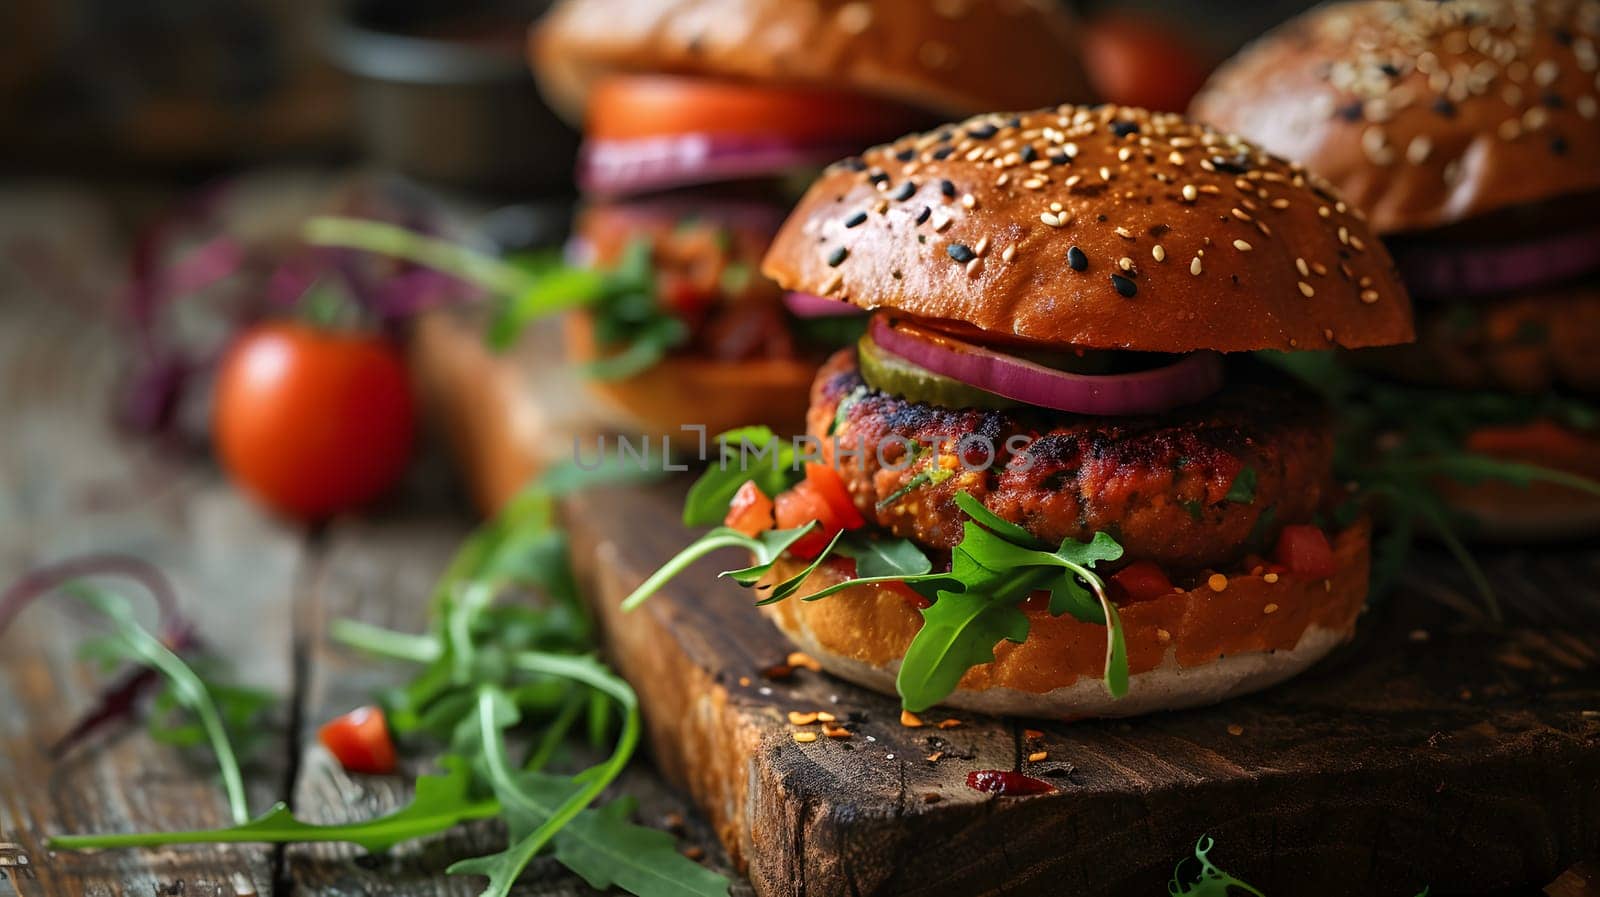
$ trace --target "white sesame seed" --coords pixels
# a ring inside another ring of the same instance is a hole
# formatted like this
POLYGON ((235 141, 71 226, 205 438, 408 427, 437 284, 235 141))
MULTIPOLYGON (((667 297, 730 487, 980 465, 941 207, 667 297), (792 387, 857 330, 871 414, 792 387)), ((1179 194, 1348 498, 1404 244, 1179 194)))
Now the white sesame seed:
POLYGON ((932 218, 932 227, 937 232, 943 232, 951 223, 951 218, 943 212, 935 212, 932 218))
POLYGON ((1600 111, 1600 104, 1594 96, 1585 95, 1578 98, 1575 105, 1580 116, 1586 119, 1594 119, 1600 111))
POLYGON ((1288 208, 1290 205, 1290 200, 1283 198, 1278 198, 1273 200, 1272 200, 1270 204, 1272 208, 1280 210, 1288 208))
POLYGON ((977 199, 970 193, 962 195, 961 203, 964 207, 970 210, 976 208, 977 204, 977 199))
POLYGON ((1198 192, 1193 184, 1187 184, 1182 187, 1181 193, 1183 198, 1186 202, 1194 202, 1197 198, 1198 192))
POLYGON ((1315 295, 1315 291, 1311 284, 1304 281, 1299 281, 1297 285, 1303 296, 1307 298, 1311 298, 1315 295))
POLYGON ((1125 227, 1119 226, 1114 229, 1115 233, 1120 237, 1131 240, 1135 239, 1135 235, 1125 227))
POLYGON ((966 272, 969 277, 978 275, 983 269, 983 260, 980 256, 970 260, 966 266, 966 272))
POLYGON ((1372 304, 1377 302, 1379 298, 1379 294, 1375 290, 1367 289, 1360 292, 1360 299, 1365 304, 1372 304))
POLYGON ((1503 121, 1497 130, 1497 134, 1501 139, 1509 142, 1514 141, 1521 135, 1521 124, 1519 119, 1513 118, 1503 121))
POLYGON ((984 256, 988 251, 990 244, 990 240, 988 236, 984 236, 975 243, 972 248, 974 253, 978 256, 984 256))
POLYGON ((1157 262, 1163 262, 1166 255, 1164 248, 1159 244, 1157 244, 1152 247, 1152 255, 1157 262))
POLYGON ((856 35, 860 34, 867 30, 872 24, 873 13, 869 4, 864 2, 853 2, 840 7, 836 15, 836 22, 839 28, 847 34, 856 35))
POLYGON ((1232 215, 1242 221, 1246 221, 1247 222, 1253 220, 1251 216, 1240 208, 1235 207, 1230 210, 1232 215))
POLYGON ((1133 267, 1133 262, 1131 258, 1127 257, 1121 257, 1117 263, 1119 268, 1124 271, 1130 271, 1133 267))
POLYGON ((1247 252, 1252 250, 1251 244, 1241 239, 1235 239, 1232 244, 1237 250, 1247 252))
POLYGON ((1297 269, 1303 277, 1309 276, 1309 267, 1304 258, 1298 256, 1295 261, 1297 269))
POLYGON ((1192 275, 1199 276, 1203 270, 1201 258, 1197 256, 1192 259, 1190 267, 1190 271, 1192 275))
POLYGON ((1103 166, 1098 169, 1098 173, 1103 180, 1108 181, 1112 179, 1112 174, 1109 168, 1103 166))
POLYGON ((1185 164, 1185 157, 1175 149, 1169 153, 1167 158, 1172 165, 1181 166, 1185 164))
POLYGON ((1049 212, 1045 212, 1040 215, 1040 220, 1045 224, 1051 227, 1061 227, 1061 222, 1057 216, 1049 212))
POLYGON ((1431 140, 1425 135, 1418 135, 1409 144, 1406 151, 1406 158, 1411 164, 1420 165, 1424 163, 1430 154, 1432 147, 1431 140))
POLYGON ((1559 77, 1559 65, 1552 59, 1545 59, 1535 68, 1533 73, 1536 83, 1542 87, 1548 87, 1559 77))
POLYGON ((1014 245, 1009 245, 1001 252, 1001 257, 1004 262, 1010 262, 1013 258, 1016 252, 1016 246, 1014 245))

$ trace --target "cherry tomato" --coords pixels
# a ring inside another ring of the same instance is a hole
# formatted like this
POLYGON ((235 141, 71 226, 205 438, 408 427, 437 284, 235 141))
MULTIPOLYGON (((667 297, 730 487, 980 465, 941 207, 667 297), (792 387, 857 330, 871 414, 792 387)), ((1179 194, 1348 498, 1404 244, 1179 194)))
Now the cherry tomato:
POLYGON ((1085 65, 1094 86, 1103 99, 1117 104, 1137 106, 1160 111, 1183 112, 1208 75, 1209 65, 1192 44, 1170 28, 1142 16, 1126 13, 1109 13, 1093 20, 1083 30, 1082 49, 1085 65))
POLYGON ((413 437, 414 401, 402 355, 386 340, 376 335, 324 332, 296 322, 259 325, 245 333, 223 359, 216 386, 213 434, 218 455, 233 481, 268 506, 298 519, 317 520, 371 501, 397 480, 409 457, 413 437))
POLYGON ((355 773, 374 774, 389 774, 396 770, 396 752, 389 734, 385 717, 381 709, 366 705, 330 721, 319 729, 319 740, 334 756, 345 770, 355 773))
POLYGON ((1144 560, 1131 563, 1110 577, 1113 586, 1125 600, 1132 602, 1148 601, 1171 593, 1174 587, 1160 566, 1151 561, 1144 560))
POLYGON ((865 520, 855 505, 843 480, 837 469, 828 464, 812 463, 806 466, 805 480, 828 505, 832 513, 829 522, 841 529, 856 529, 865 525, 865 520))
POLYGON ((760 489, 754 481, 746 481, 739 489, 730 503, 729 509, 724 521, 725 525, 748 536, 755 537, 760 533, 773 528, 775 523, 773 502, 760 489))
POLYGON ((924 123, 925 116, 899 104, 848 92, 800 87, 783 87, 674 75, 628 75, 611 75, 597 84, 589 99, 586 134, 593 139, 631 139, 696 133, 777 136, 804 142, 842 140, 897 135, 924 123))
POLYGON ((1323 579, 1333 576, 1337 569, 1331 546, 1325 534, 1318 527, 1307 525, 1292 525, 1284 527, 1279 537, 1275 553, 1277 561, 1293 574, 1310 578, 1323 579))

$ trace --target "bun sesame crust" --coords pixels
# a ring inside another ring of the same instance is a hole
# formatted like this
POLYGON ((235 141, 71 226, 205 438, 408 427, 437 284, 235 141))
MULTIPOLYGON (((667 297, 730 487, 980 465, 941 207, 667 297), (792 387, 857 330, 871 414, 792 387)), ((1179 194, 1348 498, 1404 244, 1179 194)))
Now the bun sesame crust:
MULTIPOLYGON (((1099 680, 1104 665, 1105 629, 1100 626, 1029 609, 1030 635, 1023 643, 1002 642, 995 648, 996 661, 969 669, 945 705, 993 713, 1057 717, 1122 716, 1209 703, 1271 685, 1299 672, 1351 637, 1367 594, 1370 530, 1364 520, 1333 536, 1337 572, 1327 580, 1245 573, 1230 575, 1221 593, 1205 585, 1120 607, 1130 663, 1130 695, 1119 701, 1110 698, 1099 680)), ((894 674, 923 618, 900 593, 880 586, 856 586, 813 603, 794 598, 761 608, 780 630, 829 672, 871 688, 893 694, 894 674)), ((798 594, 833 583, 840 573, 825 566, 813 574, 798 594)), ((774 565, 772 577, 785 578, 803 570, 803 564, 786 557, 774 565)))
POLYGON ((1269 33, 1215 73, 1190 110, 1197 118, 1256 140, 1271 151, 1295 158, 1335 184, 1381 234, 1434 228, 1506 208, 1600 188, 1600 4, 1594 0, 1382 0, 1367 0, 1319 7, 1269 33))
POLYGON ((949 114, 969 114, 983 109, 1021 107, 1088 98, 1089 93, 1076 51, 1075 21, 1055 3, 1038 0, 564 0, 532 31, 530 50, 542 87, 554 105, 574 120, 581 119, 588 90, 598 78, 613 72, 660 72, 853 90, 949 114))
POLYGON ((1060 106, 1019 115, 986 115, 880 147, 831 167, 815 182, 777 236, 762 269, 787 289, 845 299, 865 308, 890 308, 923 318, 963 323, 1001 338, 1079 347, 1174 352, 1196 350, 1317 349, 1395 344, 1412 339, 1411 310, 1389 254, 1360 218, 1317 178, 1236 138, 1170 115, 1129 108, 1060 106))

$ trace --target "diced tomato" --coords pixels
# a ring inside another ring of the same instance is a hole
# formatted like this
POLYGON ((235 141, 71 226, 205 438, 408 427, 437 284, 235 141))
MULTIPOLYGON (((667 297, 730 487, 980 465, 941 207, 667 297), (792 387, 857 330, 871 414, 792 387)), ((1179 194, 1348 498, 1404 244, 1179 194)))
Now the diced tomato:
POLYGON ((746 535, 753 537, 762 532, 773 528, 775 523, 773 502, 760 489, 754 481, 746 481, 736 493, 730 504, 724 521, 725 525, 746 535))
POLYGON ((355 773, 388 774, 396 770, 396 752, 390 737, 385 717, 381 709, 373 706, 365 706, 330 721, 319 729, 319 740, 334 756, 345 770, 355 773))
POLYGON ((1327 578, 1333 576, 1337 569, 1332 548, 1326 536, 1319 528, 1309 525, 1292 525, 1284 528, 1278 540, 1275 554, 1277 559, 1291 574, 1313 578, 1327 578))
POLYGON ((834 467, 824 464, 813 463, 806 466, 805 480, 828 505, 832 512, 833 521, 841 529, 856 529, 865 525, 865 520, 853 502, 841 475, 834 467))
POLYGON ((1170 580, 1157 563, 1147 560, 1135 561, 1111 576, 1112 584, 1121 597, 1130 602, 1149 601, 1172 592, 1174 587, 1170 580))
POLYGON ((704 289, 690 278, 678 273, 663 271, 658 276, 658 294, 661 304, 668 310, 684 315, 693 315, 703 311, 717 299, 715 291, 704 289))
POLYGON ((820 496, 808 481, 802 481, 793 488, 778 495, 775 500, 775 515, 777 526, 781 529, 792 529, 816 521, 820 526, 797 541, 789 550, 794 556, 807 560, 813 559, 821 554, 833 537, 842 527, 835 525, 833 512, 827 501, 820 496))

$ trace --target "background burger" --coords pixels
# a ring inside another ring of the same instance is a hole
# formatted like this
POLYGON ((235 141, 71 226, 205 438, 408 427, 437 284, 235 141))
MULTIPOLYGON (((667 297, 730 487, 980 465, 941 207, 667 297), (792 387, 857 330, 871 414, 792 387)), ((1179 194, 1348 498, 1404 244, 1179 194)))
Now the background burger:
MULTIPOLYGON (((1591 0, 1466 0, 1444 2, 1331 3, 1266 35, 1216 74, 1192 108, 1196 117, 1247 136, 1274 152, 1297 158, 1339 188, 1390 246, 1419 310, 1417 344, 1354 356, 1356 362, 1418 389, 1381 386, 1367 409, 1430 451, 1461 449, 1600 481, 1600 355, 1593 351, 1600 329, 1600 148, 1600 7, 1591 0)), ((1453 500, 1496 534, 1518 536, 1570 535, 1600 526, 1600 496, 1547 481, 1527 487, 1488 482, 1450 488, 1453 500)))
POLYGON ((586 198, 568 262, 629 274, 609 284, 602 297, 568 324, 572 354, 600 362, 601 387, 643 430, 676 434, 686 421, 716 429, 736 421, 768 422, 793 431, 803 418, 806 385, 821 353, 860 327, 837 316, 839 308, 785 295, 757 272, 761 254, 798 190, 823 163, 952 114, 1083 98, 1086 93, 1074 46, 1074 22, 1054 4, 1009 0, 820 0, 565 0, 533 31, 531 50, 536 73, 553 104, 585 127, 577 179, 586 198))
POLYGON ((1409 306, 1384 247, 1322 181, 1240 139, 1170 116, 1125 108, 1064 106, 1021 115, 989 115, 904 138, 827 168, 777 235, 763 268, 779 285, 872 311, 866 336, 825 363, 812 386, 807 431, 824 448, 792 475, 736 465, 708 471, 689 495, 688 522, 724 521, 629 600, 639 602, 685 561, 730 544, 750 549, 757 563, 727 575, 756 589, 775 624, 834 674, 899 695, 909 711, 943 703, 994 712, 1048 716, 1123 715, 1214 701, 1291 677, 1350 636, 1367 591, 1369 529, 1333 484, 1331 420, 1318 398, 1274 370, 1223 354, 1385 346, 1412 338, 1409 306))

